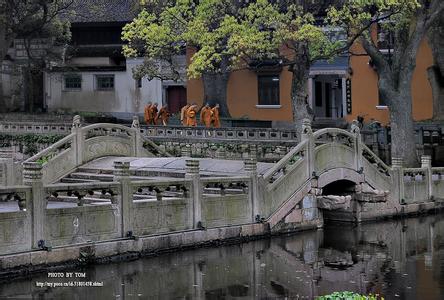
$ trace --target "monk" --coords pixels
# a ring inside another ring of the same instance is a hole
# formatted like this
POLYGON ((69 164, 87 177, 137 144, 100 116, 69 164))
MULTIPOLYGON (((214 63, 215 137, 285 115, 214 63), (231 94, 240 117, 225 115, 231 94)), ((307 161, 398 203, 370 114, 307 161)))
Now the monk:
POLYGON ((212 123, 214 128, 220 128, 220 119, 219 108, 219 104, 217 104, 211 109, 212 115, 211 113, 212 123))
POLYGON ((208 103, 203 107, 202 108, 200 114, 200 120, 201 124, 208 128, 211 127, 212 116, 212 112, 211 108, 208 103))
POLYGON ((186 113, 186 112, 190 106, 190 104, 187 104, 183 107, 182 107, 180 115, 180 120, 183 126, 187 126, 186 113))
POLYGON ((186 110, 185 116, 186 122, 186 126, 193 127, 197 126, 197 118, 196 120, 198 108, 197 105, 193 104, 186 110))
POLYGON ((156 120, 160 120, 162 125, 165 126, 167 126, 169 118, 170 115, 168 111, 167 106, 162 106, 157 115, 156 120))
POLYGON ((158 107, 157 109, 158 104, 156 103, 154 103, 150 108, 149 112, 150 120, 150 124, 152 125, 156 125, 156 119, 158 112, 158 107))
POLYGON ((151 102, 148 102, 146 106, 144 108, 144 120, 147 125, 150 125, 151 121, 150 116, 150 112, 152 104, 151 102))

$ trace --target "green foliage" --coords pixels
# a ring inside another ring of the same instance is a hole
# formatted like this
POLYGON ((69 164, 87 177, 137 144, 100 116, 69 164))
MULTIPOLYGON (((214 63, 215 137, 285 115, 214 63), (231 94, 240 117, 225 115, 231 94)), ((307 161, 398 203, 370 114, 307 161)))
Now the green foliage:
POLYGON ((298 54, 298 44, 303 43, 309 46, 311 60, 333 56, 344 45, 340 42, 331 41, 326 31, 320 26, 315 24, 315 19, 311 13, 288 1, 275 1, 259 0, 246 3, 242 1, 220 0, 203 0, 199 1, 183 0, 176 1, 145 1, 146 5, 150 4, 150 10, 144 9, 133 22, 125 26, 121 38, 129 44, 124 46, 124 56, 133 57, 143 54, 145 58, 145 65, 135 70, 135 77, 149 76, 147 78, 161 77, 158 60, 162 60, 171 70, 170 74, 178 75, 173 57, 183 52, 186 46, 192 46, 195 50, 187 70, 188 76, 192 78, 200 77, 204 72, 222 73, 242 68, 244 64, 252 60, 277 59, 291 63, 298 54), (157 10, 153 9, 153 5, 157 5, 157 10))
POLYGON ((343 291, 341 292, 335 292, 331 294, 318 297, 316 300, 384 300, 384 297, 381 296, 377 294, 373 295, 374 294, 365 295, 361 295, 353 292, 347 291, 343 291))
POLYGON ((38 145, 41 144, 45 145, 48 144, 52 144, 58 141, 64 137, 63 135, 53 134, 47 134, 43 135, 37 134, 21 134, 17 135, 5 134, 0 134, 0 147, 8 147, 15 144, 21 146, 25 148, 25 153, 23 154, 30 155, 35 155, 38 151, 38 145))

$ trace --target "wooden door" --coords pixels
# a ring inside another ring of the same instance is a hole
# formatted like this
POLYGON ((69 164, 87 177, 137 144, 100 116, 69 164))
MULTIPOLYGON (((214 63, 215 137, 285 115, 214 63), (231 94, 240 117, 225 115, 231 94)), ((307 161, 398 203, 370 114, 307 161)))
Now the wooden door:
POLYGON ((186 105, 187 101, 186 96, 186 88, 182 86, 171 86, 167 88, 167 103, 168 109, 170 113, 178 113, 182 107, 186 105))

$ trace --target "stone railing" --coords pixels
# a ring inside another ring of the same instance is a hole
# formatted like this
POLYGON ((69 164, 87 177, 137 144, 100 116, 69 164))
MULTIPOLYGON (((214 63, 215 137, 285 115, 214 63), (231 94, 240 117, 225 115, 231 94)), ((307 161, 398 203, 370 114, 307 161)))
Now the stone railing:
POLYGON ((257 176, 254 165, 245 162, 247 176, 200 178, 199 161, 190 159, 187 163, 185 178, 131 181, 128 162, 114 162, 114 182, 67 184, 43 184, 43 167, 35 162, 24 163, 24 186, 16 186, 0 189, 0 226, 7 235, 3 235, 0 244, 0 254, 4 254, 35 249, 51 249, 51 247, 125 238, 135 238, 140 236, 189 230, 201 230, 207 228, 255 223, 253 207, 258 206, 253 193, 257 176))
POLYGON ((103 123, 94 124, 82 127, 80 121, 80 117, 76 116, 74 119, 70 134, 64 138, 25 161, 25 163, 31 162, 40 163, 43 167, 43 181, 46 183, 51 183, 73 171, 78 167, 94 159, 105 156, 130 156, 134 157, 147 156, 154 156, 160 154, 164 156, 170 156, 152 142, 143 138, 140 134, 139 125, 136 119, 131 128, 123 125, 103 123))

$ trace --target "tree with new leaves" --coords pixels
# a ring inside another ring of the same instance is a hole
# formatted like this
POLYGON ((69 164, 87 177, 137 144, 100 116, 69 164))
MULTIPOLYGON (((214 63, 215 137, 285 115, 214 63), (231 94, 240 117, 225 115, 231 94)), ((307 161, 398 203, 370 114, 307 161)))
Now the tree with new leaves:
MULTIPOLYGON (((57 47, 65 45, 70 40, 69 22, 61 20, 60 15, 69 12, 74 0, 0 0, 0 67, 14 39, 22 39, 24 42, 25 50, 28 58, 25 76, 32 76, 31 74, 37 72, 42 69, 45 64, 45 60, 50 60, 60 58, 60 51, 56 51, 57 47), (31 47, 32 41, 38 38, 44 38, 48 39, 47 47, 38 51, 38 55, 31 47)), ((0 80, 0 111, 6 111, 6 107, 3 95, 2 83, 0 80)), ((32 110, 32 102, 29 105, 32 110)))
POLYGON ((414 132, 414 127, 412 115, 412 97, 411 88, 412 78, 415 68, 418 49, 425 36, 438 21, 443 18, 444 10, 444 1, 438 0, 374 0, 370 1, 354 0, 348 0, 342 8, 338 9, 334 8, 330 10, 329 16, 333 23, 344 28, 352 36, 357 36, 360 43, 365 51, 358 53, 352 53, 352 55, 368 55, 378 75, 378 85, 380 97, 387 103, 390 113, 390 121, 392 141, 391 152, 392 157, 403 158, 406 165, 418 165, 414 132), (392 37, 393 43, 390 55, 386 55, 378 48, 377 37, 371 33, 376 31, 375 26, 369 26, 378 22, 380 27, 392 37))

